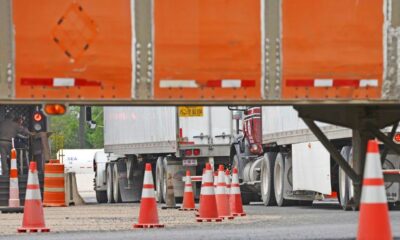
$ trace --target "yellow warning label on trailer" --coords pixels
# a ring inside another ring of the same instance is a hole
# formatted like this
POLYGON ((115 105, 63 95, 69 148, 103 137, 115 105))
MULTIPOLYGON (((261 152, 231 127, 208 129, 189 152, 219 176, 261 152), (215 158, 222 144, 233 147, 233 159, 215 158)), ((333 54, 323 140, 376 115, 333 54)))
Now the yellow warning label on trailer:
POLYGON ((184 106, 186 107, 180 107, 178 108, 179 112, 179 117, 202 117, 203 115, 203 107, 197 107, 199 106, 194 107, 190 107, 184 106))

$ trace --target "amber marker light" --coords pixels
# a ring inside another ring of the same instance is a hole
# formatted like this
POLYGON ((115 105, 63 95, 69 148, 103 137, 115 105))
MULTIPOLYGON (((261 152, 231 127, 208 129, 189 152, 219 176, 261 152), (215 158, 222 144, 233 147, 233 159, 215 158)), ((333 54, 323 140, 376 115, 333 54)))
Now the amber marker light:
POLYGON ((48 115, 62 115, 66 113, 67 107, 65 105, 61 104, 46 104, 44 107, 44 112, 48 115))

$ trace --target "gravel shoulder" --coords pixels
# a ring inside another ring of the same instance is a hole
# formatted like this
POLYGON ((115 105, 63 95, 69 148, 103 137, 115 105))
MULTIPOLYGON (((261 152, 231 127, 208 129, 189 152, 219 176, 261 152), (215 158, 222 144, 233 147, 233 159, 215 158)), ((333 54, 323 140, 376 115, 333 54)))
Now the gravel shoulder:
MULTIPOLYGON (((160 222, 167 226, 163 229, 132 229, 132 224, 138 222, 139 204, 89 204, 64 208, 45 208, 46 225, 51 229, 51 233, 45 234, 18 234, 15 229, 20 226, 22 221, 22 214, 0 214, 0 239, 15 239, 16 235, 20 239, 32 239, 32 236, 37 236, 37 239, 114 239, 138 238, 143 239, 263 239, 350 239, 355 237, 357 233, 358 212, 344 212, 335 204, 316 204, 312 207, 266 207, 261 204, 245 205, 246 217, 239 217, 233 220, 226 220, 220 223, 197 223, 193 212, 189 212, 174 210, 159 210, 160 222)), ((400 237, 400 231, 398 227, 400 222, 400 211, 391 211, 392 228, 394 236, 400 237)))

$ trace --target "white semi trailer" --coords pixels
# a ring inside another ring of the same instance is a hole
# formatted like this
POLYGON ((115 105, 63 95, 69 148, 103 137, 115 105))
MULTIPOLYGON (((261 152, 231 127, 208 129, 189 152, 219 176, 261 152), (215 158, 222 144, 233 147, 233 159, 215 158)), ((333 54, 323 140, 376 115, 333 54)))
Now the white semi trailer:
MULTIPOLYGON (((341 206, 345 209, 357 207, 354 203, 354 188, 351 180, 331 157, 331 155, 299 116, 297 111, 292 107, 246 107, 242 108, 231 108, 238 123, 242 121, 243 131, 236 136, 232 144, 230 154, 231 164, 238 167, 241 181, 242 195, 245 203, 253 199, 258 199, 260 195, 265 205, 275 205, 312 204, 313 200, 335 191, 338 195, 341 206)), ((352 129, 317 122, 316 124, 322 132, 350 166, 354 168, 353 155, 352 129)), ((381 145, 383 157, 383 169, 399 169, 400 162, 398 155, 381 145)), ((388 200, 393 206, 399 201, 399 182, 385 181, 388 200)), ((398 124, 394 124, 394 130, 385 129, 386 134, 390 134, 396 144, 400 136, 394 134, 398 124)))
MULTIPOLYGON (((234 129, 231 112, 225 107, 104 107, 104 142, 105 153, 110 155, 104 167, 97 167, 96 177, 95 182, 97 191, 107 192, 107 199, 100 198, 109 202, 125 202, 140 201, 145 163, 152 163, 155 179, 158 201, 164 201, 166 197, 166 181, 167 173, 171 173, 173 177, 174 193, 178 201, 183 197, 184 184, 182 180, 186 170, 190 170, 193 175, 200 175, 206 162, 213 164, 228 164, 230 147, 234 129)), ((199 187, 195 192, 199 193, 199 187)))
POLYGON ((74 172, 77 174, 92 174, 93 172, 93 160, 96 153, 100 151, 104 151, 101 149, 60 149, 57 153, 56 155, 59 160, 64 164, 65 171, 68 172, 74 172))

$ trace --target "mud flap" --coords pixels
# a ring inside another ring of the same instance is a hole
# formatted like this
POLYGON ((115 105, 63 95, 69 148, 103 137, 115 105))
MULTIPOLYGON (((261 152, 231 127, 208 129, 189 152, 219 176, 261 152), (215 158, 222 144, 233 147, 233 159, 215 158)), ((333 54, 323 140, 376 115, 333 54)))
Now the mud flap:
POLYGON ((307 201, 314 200, 315 196, 315 193, 311 191, 299 191, 295 192, 298 193, 295 195, 293 191, 293 181, 292 160, 290 155, 285 155, 284 162, 285 160, 284 179, 284 191, 283 193, 284 199, 295 200, 302 200, 307 201))
POLYGON ((119 176, 119 185, 121 196, 122 202, 139 202, 141 199, 141 195, 143 183, 144 171, 144 164, 137 163, 137 162, 132 160, 133 170, 131 178, 128 181, 127 174, 127 167, 126 160, 120 160, 113 166, 118 168, 119 176))

